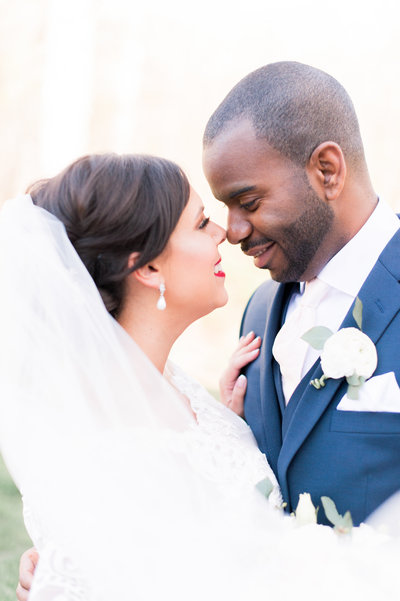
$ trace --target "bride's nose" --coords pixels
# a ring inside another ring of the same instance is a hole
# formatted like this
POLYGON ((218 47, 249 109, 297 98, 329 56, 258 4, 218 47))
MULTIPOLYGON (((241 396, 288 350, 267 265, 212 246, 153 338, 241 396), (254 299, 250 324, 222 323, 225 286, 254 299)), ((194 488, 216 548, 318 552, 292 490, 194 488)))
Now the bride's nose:
POLYGON ((217 245, 218 245, 225 241, 226 239, 226 230, 217 224, 213 222, 212 223, 213 230, 212 231, 212 236, 214 239, 217 245))

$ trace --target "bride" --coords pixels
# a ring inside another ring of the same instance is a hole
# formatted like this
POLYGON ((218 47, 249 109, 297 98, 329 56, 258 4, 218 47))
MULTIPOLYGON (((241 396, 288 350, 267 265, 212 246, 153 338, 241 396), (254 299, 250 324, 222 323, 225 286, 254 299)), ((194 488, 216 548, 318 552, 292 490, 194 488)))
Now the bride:
MULTIPOLYGON (((339 539, 330 528, 316 526, 295 528, 293 518, 281 516, 279 487, 247 424, 167 360, 172 344, 190 323, 227 302, 219 245, 225 240, 224 230, 204 216, 204 207, 179 167, 165 159, 143 156, 91 155, 78 160, 56 177, 33 185, 29 194, 7 202, 0 215, 1 332, 0 369, 0 442, 5 461, 24 498, 25 523, 40 556, 29 597, 30 601, 77 601, 181 599, 235 600, 284 599, 307 592, 308 598, 349 598, 362 591, 363 599, 395 598, 390 579, 382 586, 382 574, 396 573, 393 542, 386 534, 374 534, 368 526, 358 529, 351 544, 339 539), (259 483, 272 483, 268 502, 255 487, 259 483)), ((239 406, 245 390, 238 370, 258 354, 259 341, 250 336, 239 345, 227 374, 232 392, 224 403, 239 406)))

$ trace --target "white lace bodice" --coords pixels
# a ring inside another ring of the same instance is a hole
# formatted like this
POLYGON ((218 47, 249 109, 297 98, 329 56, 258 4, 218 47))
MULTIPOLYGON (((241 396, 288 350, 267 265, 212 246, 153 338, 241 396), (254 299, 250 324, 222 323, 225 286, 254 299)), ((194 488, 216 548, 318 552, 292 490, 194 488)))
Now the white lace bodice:
MULTIPOLYGON (((231 511, 233 503, 238 500, 243 508, 244 499, 255 495, 255 485, 267 476, 275 486, 269 498, 270 502, 277 507, 281 505, 280 491, 275 477, 264 456, 258 449, 253 435, 247 424, 239 417, 220 403, 201 386, 176 366, 169 363, 165 376, 177 390, 188 398, 197 419, 186 431, 170 433, 166 436, 165 443, 185 455, 192 469, 200 472, 205 480, 219 490, 221 501, 226 504, 226 512, 231 511)), ((66 557, 62 550, 52 542, 51 533, 47 531, 46 524, 39 523, 29 506, 29 499, 24 499, 24 517, 27 528, 40 554, 40 559, 35 575, 30 601, 90 601, 90 593, 85 587, 85 583, 74 563, 74 558, 66 557)))
POLYGON ((182 438, 188 450, 190 460, 195 468, 205 475, 229 498, 243 495, 248 491, 253 494, 255 485, 267 476, 275 486, 268 500, 275 506, 280 507, 282 503, 279 487, 274 474, 265 457, 258 448, 253 433, 247 424, 233 412, 215 399, 207 390, 185 374, 180 368, 170 363, 168 377, 173 385, 190 400, 191 407, 196 415, 198 423, 191 428, 182 438))

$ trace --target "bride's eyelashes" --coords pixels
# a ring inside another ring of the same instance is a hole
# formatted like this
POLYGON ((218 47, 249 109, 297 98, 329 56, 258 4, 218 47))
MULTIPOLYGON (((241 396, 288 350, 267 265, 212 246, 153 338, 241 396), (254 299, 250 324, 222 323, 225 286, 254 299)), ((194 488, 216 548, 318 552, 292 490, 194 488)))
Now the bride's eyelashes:
POLYGON ((204 217, 199 225, 199 229, 204 229, 208 224, 210 222, 210 218, 208 217, 204 217))

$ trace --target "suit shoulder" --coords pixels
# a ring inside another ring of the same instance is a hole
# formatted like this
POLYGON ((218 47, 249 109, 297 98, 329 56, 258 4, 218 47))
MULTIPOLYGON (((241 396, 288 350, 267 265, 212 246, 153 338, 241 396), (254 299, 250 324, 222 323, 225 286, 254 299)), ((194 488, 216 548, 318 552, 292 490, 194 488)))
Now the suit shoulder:
POLYGON ((273 280, 268 280, 257 288, 251 296, 248 302, 246 307, 245 312, 250 308, 252 309, 261 304, 265 306, 265 304, 269 305, 273 300, 278 289, 280 285, 279 283, 273 280))
MULTIPOLYGON (((249 331, 249 323, 250 324, 261 322, 265 324, 265 317, 275 297, 277 291, 280 285, 279 283, 273 280, 268 280, 257 288, 250 298, 244 311, 241 323, 240 331, 241 335, 245 330, 249 331)), ((250 329, 254 329, 251 325, 250 329)))

